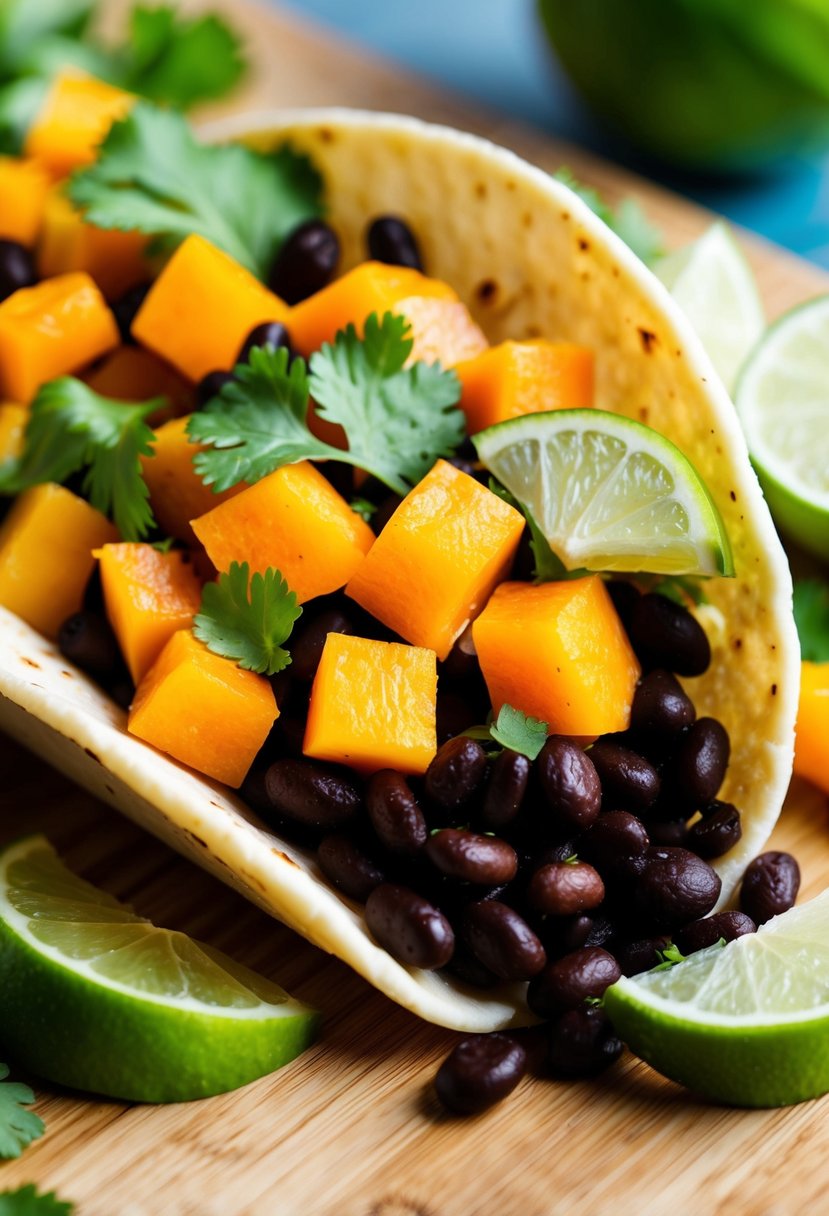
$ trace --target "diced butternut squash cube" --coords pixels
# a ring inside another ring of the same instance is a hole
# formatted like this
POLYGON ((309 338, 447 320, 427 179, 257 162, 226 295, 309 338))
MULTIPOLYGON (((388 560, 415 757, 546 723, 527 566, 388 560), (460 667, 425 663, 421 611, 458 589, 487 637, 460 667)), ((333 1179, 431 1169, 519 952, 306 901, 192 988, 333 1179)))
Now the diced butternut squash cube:
POLYGON ((279 713, 269 680, 239 667, 232 661, 210 652, 188 629, 175 633, 138 687, 129 715, 128 731, 191 768, 235 788, 240 786, 279 713))
POLYGON ((19 495, 0 527, 0 604, 49 637, 55 637, 62 622, 81 607, 84 592, 94 566, 93 550, 118 539, 112 523, 84 500, 59 485, 46 482, 19 495))
POLYGON ((145 401, 155 397, 165 397, 168 403, 150 417, 150 425, 157 426, 169 419, 190 411, 194 404, 192 386, 173 368, 151 352, 137 346, 125 345, 116 349, 82 378, 88 385, 103 396, 130 402, 145 401))
POLYGON ((76 168, 92 163, 98 147, 105 137, 114 121, 125 117, 135 100, 133 95, 95 78, 68 72, 56 77, 26 136, 24 153, 43 164, 55 178, 63 177, 76 168))
POLYGON ((155 282, 132 324, 131 331, 135 339, 165 359, 191 380, 198 381, 210 371, 231 369, 236 363, 240 347, 251 330, 261 323, 271 321, 287 322, 289 310, 287 305, 267 289, 247 270, 221 250, 200 236, 191 234, 180 246, 155 282))
POLYGON ((291 309, 287 323, 293 348, 306 358, 326 342, 333 342, 337 332, 351 322, 361 334, 365 320, 373 311, 380 319, 386 311, 396 312, 401 301, 416 297, 427 297, 457 302, 458 298, 454 290, 442 281, 426 277, 416 270, 372 261, 359 265, 291 309))
POLYGON ((829 663, 819 663, 803 661, 801 665, 801 681, 795 745, 794 772, 812 782, 824 791, 829 792, 829 663))
POLYGON ((436 706, 437 678, 435 653, 427 649, 331 633, 327 637, 312 689, 303 750, 308 757, 342 763, 367 774, 387 767, 408 774, 424 773, 436 751, 436 706))
POLYGON ((40 230, 51 180, 42 165, 33 160, 8 157, 0 157, 0 238, 15 241, 27 246, 33 246, 40 230))
POLYGON ((507 575, 524 527, 524 516, 474 479, 441 459, 401 503, 346 587, 346 593, 369 612, 409 642, 435 650, 439 658, 444 659, 459 635, 485 604, 496 584, 507 575))
POLYGON ((22 403, 29 403, 43 383, 56 377, 78 371, 118 344, 119 336, 115 321, 99 290, 88 274, 77 272, 42 281, 33 287, 18 290, 0 304, 0 393, 22 403))
POLYGON ((0 463, 7 460, 16 458, 22 453, 25 431, 30 415, 29 410, 15 403, 8 402, 0 404, 0 463))
POLYGON ((93 554, 98 558, 106 611, 133 680, 137 685, 157 658, 171 636, 179 630, 190 628, 201 601, 201 583, 186 555, 180 551, 161 552, 148 543, 117 543, 104 545, 93 554))
POLYGON ((101 229, 85 222, 60 187, 54 187, 46 202, 37 255, 40 276, 46 278, 72 271, 86 271, 96 282, 107 299, 115 300, 127 290, 150 277, 150 269, 144 255, 149 240, 143 233, 101 229))
POLYGON ((624 730, 629 724, 631 701, 641 670, 602 579, 596 574, 584 578, 537 585, 513 582, 500 585, 472 627, 473 641, 496 714, 504 703, 546 722, 551 733, 588 737, 624 730))
POLYGON ((593 405, 594 359, 591 349, 569 343, 560 343, 538 339, 520 342, 506 341, 468 361, 460 363, 455 369, 462 383, 461 407, 465 413, 470 434, 474 434, 491 425, 526 414, 566 408, 588 408, 593 405))
POLYGON ((171 420, 156 428, 152 456, 142 458, 142 472, 150 493, 150 504, 159 527, 169 535, 188 542, 195 542, 195 536, 190 521, 206 514, 239 493, 245 488, 243 484, 215 494, 202 480, 193 467, 193 456, 205 447, 190 442, 186 431, 188 416, 171 420))
POLYGON ((478 356, 489 347, 486 337, 472 318, 466 306, 461 301, 427 297, 413 297, 399 301, 394 310, 410 321, 413 346, 408 362, 440 363, 446 369, 478 356))
POLYGON ((374 542, 374 533, 311 463, 303 462, 284 466, 201 517, 192 521, 194 531, 217 570, 226 572, 233 561, 249 563, 251 572, 264 572, 269 566, 279 569, 300 603, 339 589, 349 580, 374 542))

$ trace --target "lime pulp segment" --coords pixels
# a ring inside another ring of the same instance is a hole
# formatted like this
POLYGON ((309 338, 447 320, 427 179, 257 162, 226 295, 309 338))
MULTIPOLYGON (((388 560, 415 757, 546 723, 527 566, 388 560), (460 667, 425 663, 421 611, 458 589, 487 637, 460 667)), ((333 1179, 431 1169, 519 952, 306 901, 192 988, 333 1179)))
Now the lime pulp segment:
POLYGON ((646 572, 668 575, 726 575, 734 573, 731 552, 723 522, 700 476, 678 448, 655 430, 623 416, 591 408, 531 414, 494 425, 473 438, 481 461, 531 513, 565 568, 599 571, 646 572))

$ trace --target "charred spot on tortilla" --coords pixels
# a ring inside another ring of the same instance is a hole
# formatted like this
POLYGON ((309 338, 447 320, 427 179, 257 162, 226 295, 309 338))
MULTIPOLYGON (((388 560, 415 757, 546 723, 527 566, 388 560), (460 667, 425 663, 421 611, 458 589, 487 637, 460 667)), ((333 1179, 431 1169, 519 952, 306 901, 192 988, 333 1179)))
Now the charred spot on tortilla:
POLYGON ((657 344, 658 340, 657 334, 643 327, 637 327, 641 341, 643 350, 645 354, 651 354, 653 347, 657 344))

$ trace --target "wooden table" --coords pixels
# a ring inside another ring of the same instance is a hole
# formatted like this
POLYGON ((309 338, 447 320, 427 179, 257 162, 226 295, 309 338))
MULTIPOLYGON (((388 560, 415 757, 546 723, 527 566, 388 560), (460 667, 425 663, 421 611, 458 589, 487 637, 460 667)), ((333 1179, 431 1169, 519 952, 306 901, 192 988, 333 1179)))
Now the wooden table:
MULTIPOLYGON (((0 1187, 32 1181, 76 1202, 79 1216, 567 1216, 648 1216, 725 1213, 741 1216, 777 1216, 824 1209, 829 1170, 829 1098, 779 1111, 744 1112, 707 1105, 627 1056, 597 1083, 525 1082, 512 1100, 475 1121, 461 1122, 442 1115, 430 1091, 431 1077, 455 1037, 397 1008, 359 979, 7 741, 0 740, 0 833, 4 839, 43 829, 73 866, 160 923, 187 931, 237 956, 323 1011, 324 1027, 319 1043, 290 1067, 232 1094, 179 1106, 151 1107, 85 1099, 35 1082, 38 1109, 48 1133, 17 1161, 0 1165, 0 1187)), ((246 89, 221 112, 273 105, 341 104, 405 111, 487 134, 551 170, 563 164, 614 199, 634 192, 674 245, 692 239, 711 218, 699 208, 580 152, 481 113, 390 66, 274 13, 228 0, 225 5, 248 36, 256 68, 246 89)), ((804 895, 814 894, 829 881, 829 830, 825 797, 796 781, 773 844, 796 851, 805 873, 804 895)), ((771 315, 829 287, 827 276, 781 251, 754 239, 748 248, 771 315)))

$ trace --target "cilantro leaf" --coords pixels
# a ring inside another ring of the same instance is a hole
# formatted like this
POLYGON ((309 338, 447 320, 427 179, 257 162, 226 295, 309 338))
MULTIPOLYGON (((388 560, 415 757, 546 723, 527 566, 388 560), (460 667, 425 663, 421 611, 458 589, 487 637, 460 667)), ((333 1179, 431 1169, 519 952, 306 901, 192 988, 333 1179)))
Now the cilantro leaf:
POLYGON ((464 436, 464 416, 456 406, 460 398, 460 382, 453 371, 444 371, 439 364, 416 363, 404 368, 413 346, 406 318, 386 312, 380 321, 374 312, 366 319, 364 337, 361 341, 353 324, 337 334, 334 344, 327 344, 310 359, 310 391, 322 419, 344 426, 349 442, 349 461, 370 472, 402 496, 427 473, 438 457, 451 455, 464 436))
POLYGON ((188 18, 169 5, 152 6, 138 5, 131 11, 129 40, 121 53, 124 62, 119 83, 131 91, 158 102, 184 109, 199 101, 220 97, 231 90, 240 80, 246 69, 239 38, 221 18, 212 13, 188 18))
POLYGON ((653 593, 661 595, 684 607, 688 605, 689 601, 696 606, 709 602, 705 593, 703 577, 688 575, 650 576, 643 574, 636 574, 636 581, 645 589, 653 593))
POLYGON ((582 571, 568 572, 559 558, 552 550, 548 542, 529 509, 493 477, 489 477, 489 489, 504 501, 518 510, 524 515, 530 532, 530 545, 534 561, 534 583, 556 581, 582 575, 582 571))
POLYGON ((636 199, 629 197, 624 199, 614 211, 596 190, 579 182, 569 169, 565 167, 554 174, 555 179, 561 182, 578 195, 597 216, 620 237, 643 262, 650 264, 664 253, 664 238, 660 230, 648 220, 643 209, 636 199))
POLYGON ((538 756, 546 741, 548 733, 547 723, 525 714, 505 703, 501 708, 496 721, 490 728, 491 737, 503 747, 520 753, 533 760, 538 756))
POLYGON ((0 1192, 0 1216, 70 1216, 74 1209, 74 1204, 59 1200, 54 1192, 38 1194, 35 1185, 30 1183, 16 1190, 0 1192))
POLYGON ((200 609, 194 620, 194 633, 214 653, 234 660, 242 668, 271 676, 284 669, 291 661, 289 653, 282 648, 302 610, 297 604, 296 596, 278 570, 269 567, 264 574, 254 573, 251 579, 248 563, 232 562, 228 572, 220 574, 218 580, 204 587, 200 609))
POLYGON ((105 229, 137 230, 151 235, 157 248, 170 250, 192 233, 200 234, 263 279, 282 240, 301 222, 320 213, 322 181, 309 159, 285 145, 269 156, 236 144, 206 146, 197 142, 183 116, 143 102, 136 104, 125 119, 113 125, 102 145, 97 162, 72 176, 68 193, 90 223, 105 229))
POLYGON ((4 1081, 9 1074, 9 1068, 4 1064, 0 1064, 0 1157, 7 1158, 19 1157, 23 1149, 36 1139, 43 1135, 45 1128, 42 1120, 33 1112, 25 1108, 34 1101, 34 1095, 30 1088, 23 1084, 4 1081))
POLYGON ((816 579, 804 579, 796 582, 794 588, 794 614, 801 645, 802 659, 819 663, 829 662, 829 583, 816 579))
POLYGON ((47 481, 61 482, 86 467, 84 490, 94 508, 113 518, 123 540, 136 540, 146 535, 155 523, 148 502, 149 493, 141 472, 140 456, 152 454, 153 432, 144 420, 164 403, 163 398, 140 403, 126 403, 101 396, 77 379, 64 376, 43 385, 32 404, 21 456, 0 466, 0 494, 14 494, 47 481))

